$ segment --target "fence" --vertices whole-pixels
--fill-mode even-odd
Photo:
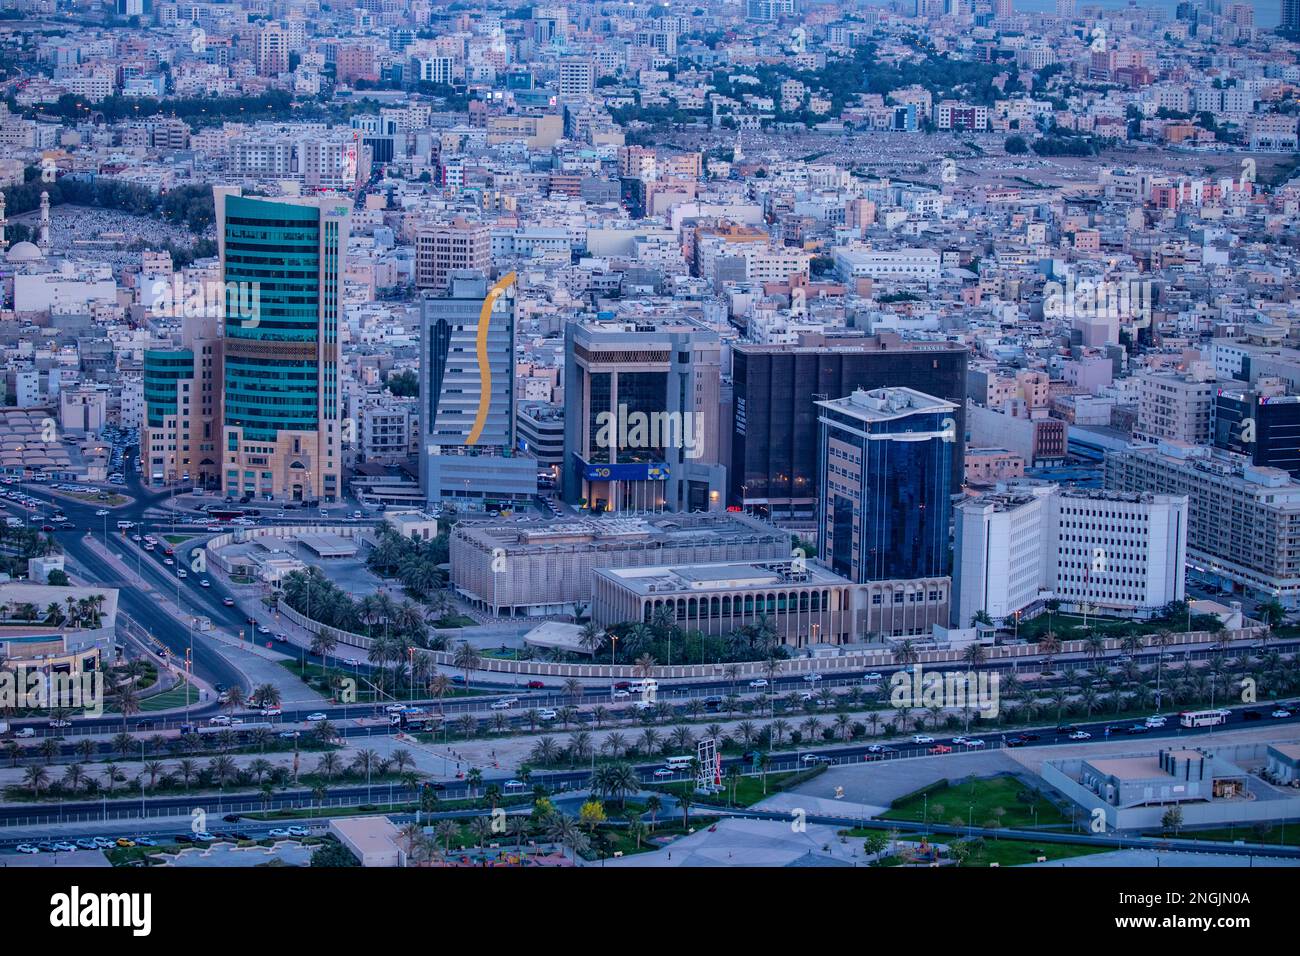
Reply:
[[[496,673],[537,676],[607,679],[642,677],[637,666],[588,663],[556,663],[482,657],[475,669]],[[892,650],[849,652],[835,657],[811,657],[782,660],[780,675],[790,676],[839,670],[853,671],[897,665],[898,661]],[[768,676],[765,660],[724,664],[659,665],[652,668],[649,676],[662,680],[679,679],[725,679],[733,674],[737,679]],[[327,632],[339,643],[368,651],[371,643],[369,638],[327,626],[308,618],[281,601],[279,609],[289,620],[313,634]],[[986,646],[985,663],[1041,657],[1038,644]],[[917,652],[917,664],[964,664],[964,649],[921,650]],[[1215,645],[1221,637],[1206,631],[1175,633],[1170,646],[1190,647]],[[1256,627],[1227,631],[1222,638],[1232,642],[1256,639],[1265,628]],[[1090,653],[1086,640],[1061,641],[1059,655]],[[454,654],[442,651],[420,651],[442,667],[454,667]],[[1106,638],[1104,651],[1120,651],[1122,642],[1115,638]]]

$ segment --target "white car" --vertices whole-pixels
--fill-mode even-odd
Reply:
[[[291,835],[287,828],[274,828],[269,831],[269,836],[273,838],[284,838]]]
[[[183,568],[178,567],[176,573],[179,578],[187,578],[188,574],[187,570]]]
[[[516,698],[507,698],[495,701],[490,705],[490,709],[499,711],[510,709],[514,704],[518,702]]]
[[[968,748],[983,748],[987,743],[982,739],[974,738],[976,739],[968,739],[963,742],[964,746]]]
[[[539,710],[537,715],[540,720],[548,721],[556,719],[558,715],[556,710],[549,708],[544,708]]]
[[[38,854],[41,852],[38,846],[28,843],[25,843],[17,845],[16,849],[18,853],[27,854]]]
[[[314,712],[307,715],[305,720],[309,722],[319,722],[327,720],[327,715],[322,712]]]
[[[278,706],[270,706],[262,709],[261,712],[261,716],[282,716],[282,709]]]
[[[206,588],[210,588],[211,585],[209,579],[201,579],[199,583],[201,587]]]
[[[655,770],[652,775],[658,778],[672,777],[676,772],[665,767],[662,767]]]
[[[611,692],[614,700],[624,700],[630,697],[630,692],[624,689],[616,689]]]
[[[803,676],[803,680],[807,682],[816,682],[822,679],[821,675],[817,673],[810,673]]]
[[[95,517],[104,517],[110,514],[109,510],[105,509],[98,509],[95,513]]]
[[[298,825],[293,825],[286,828],[290,836],[299,837],[304,837],[309,836],[310,830],[306,827]]]
[[[1075,740],[1085,740],[1090,739],[1092,735],[1089,732],[1081,730],[1076,730],[1068,735],[1068,739]]]
[[[871,672],[863,675],[862,682],[870,684],[875,683],[879,683],[883,681],[883,675],[878,672]]]
[[[1160,728],[1165,726],[1167,722],[1165,717],[1156,715],[1146,718],[1145,723],[1147,727],[1154,728]]]
[[[769,682],[765,679],[759,678],[750,681],[748,685],[752,688],[765,688],[769,686]]]
[[[506,782],[504,786],[505,790],[522,790],[526,786],[524,782],[516,779],[511,779]]]
[[[1288,718],[1292,716],[1292,712],[1286,709],[1280,708],[1273,711],[1271,715],[1273,718],[1282,719]]]
[[[216,715],[209,719],[209,724],[215,726],[229,726],[231,723],[231,718],[226,715]]]
[[[968,742],[967,738],[963,736],[957,736],[952,738],[951,743],[954,745],[963,745]]]
[[[16,730],[14,736],[19,739],[33,738],[35,735],[35,730],[31,727],[23,727]]]
[[[922,734],[917,734],[912,737],[913,744],[934,744],[936,739],[931,736]]]

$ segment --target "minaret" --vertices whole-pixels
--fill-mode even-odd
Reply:
[[[735,163],[739,162],[743,157],[741,141],[741,134],[738,129],[735,143],[733,150],[732,162]]]
[[[7,220],[5,212],[5,198],[4,193],[0,190],[0,252],[4,252],[8,246],[8,242],[5,236],[5,232],[7,224]]]
[[[42,253],[48,255],[50,248],[50,204],[48,191],[42,191],[40,201],[40,219],[38,245]]]

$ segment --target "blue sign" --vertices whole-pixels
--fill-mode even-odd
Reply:
[[[656,463],[632,463],[602,464],[585,464],[584,478],[589,481],[633,481],[666,480],[669,475],[669,469],[664,465]]]

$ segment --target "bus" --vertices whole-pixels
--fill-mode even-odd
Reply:
[[[691,756],[670,756],[666,758],[664,766],[671,770],[680,771],[689,769],[691,763],[695,758]]]
[[[1222,710],[1207,710],[1205,711],[1196,711],[1184,712],[1180,714],[1180,725],[1185,728],[1191,728],[1213,726],[1225,723],[1228,717]]]

